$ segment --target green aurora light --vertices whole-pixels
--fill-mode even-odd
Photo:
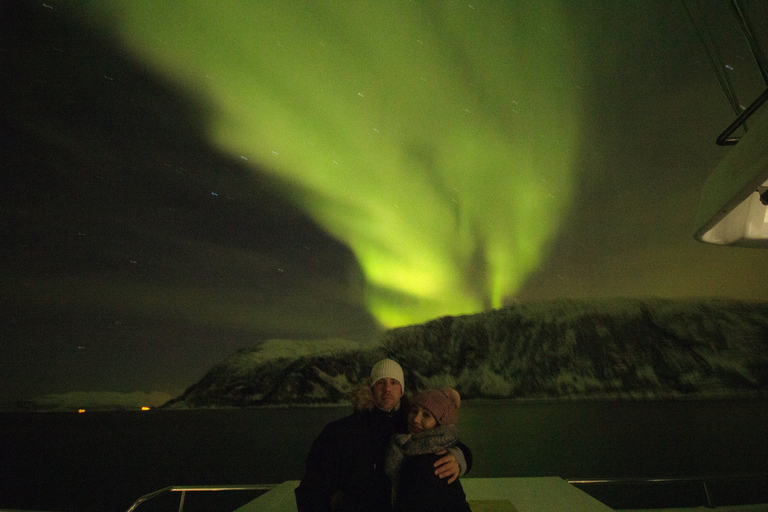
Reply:
[[[443,315],[467,314],[503,304],[542,261],[545,243],[553,237],[572,200],[574,156],[578,141],[581,98],[578,45],[569,34],[567,16],[556,3],[542,2],[286,2],[124,1],[77,3],[81,16],[111,32],[144,63],[208,105],[215,112],[207,129],[212,144],[273,174],[284,185],[281,192],[352,249],[366,274],[368,308],[387,327],[420,322]]]

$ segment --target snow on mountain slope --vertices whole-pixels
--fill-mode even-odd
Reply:
[[[372,363],[383,357],[391,357],[403,364],[407,391],[441,385],[454,385],[465,398],[636,398],[768,392],[768,304],[721,300],[659,300],[618,299],[614,300],[561,300],[512,306],[480,314],[440,318],[418,325],[392,329],[366,346],[340,340],[296,341],[274,340],[240,351],[218,365],[181,396],[169,402],[166,407],[221,407],[345,402],[349,393],[366,378]]]

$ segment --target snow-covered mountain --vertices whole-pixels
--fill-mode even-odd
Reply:
[[[145,407],[153,408],[163,405],[171,399],[172,395],[159,391],[146,392],[140,391],[129,392],[89,391],[73,391],[68,393],[58,394],[49,394],[36,399],[20,401],[10,404],[0,404],[0,410],[21,411],[70,411],[85,410],[90,411],[107,410],[111,411],[120,410],[138,411]]]
[[[723,300],[619,300],[564,300],[516,305],[480,314],[436,319],[424,324],[392,329],[366,346],[340,340],[316,341],[273,340],[236,353],[209,371],[202,380],[164,406],[169,408],[218,407],[345,402],[349,393],[366,378],[372,364],[383,356],[399,360],[405,371],[406,391],[442,385],[454,386],[464,398],[631,398],[768,392],[768,304]]]

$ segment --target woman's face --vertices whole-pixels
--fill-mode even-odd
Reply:
[[[425,430],[429,430],[437,426],[437,422],[433,415],[426,409],[418,405],[413,405],[410,410],[408,416],[408,425],[411,433],[417,434]]]

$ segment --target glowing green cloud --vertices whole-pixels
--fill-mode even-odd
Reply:
[[[291,185],[285,196],[303,207],[333,235],[347,243],[357,255],[367,278],[369,308],[384,325],[393,326],[423,321],[442,315],[471,313],[503,303],[539,263],[544,243],[551,238],[570,202],[573,157],[578,126],[579,79],[574,63],[578,50],[570,37],[564,13],[555,5],[543,2],[431,2],[424,4],[400,2],[232,2],[188,1],[168,2],[124,0],[116,2],[93,2],[87,6],[88,17],[100,17],[143,61],[213,106],[215,118],[208,128],[211,140],[225,151],[259,165]]]

